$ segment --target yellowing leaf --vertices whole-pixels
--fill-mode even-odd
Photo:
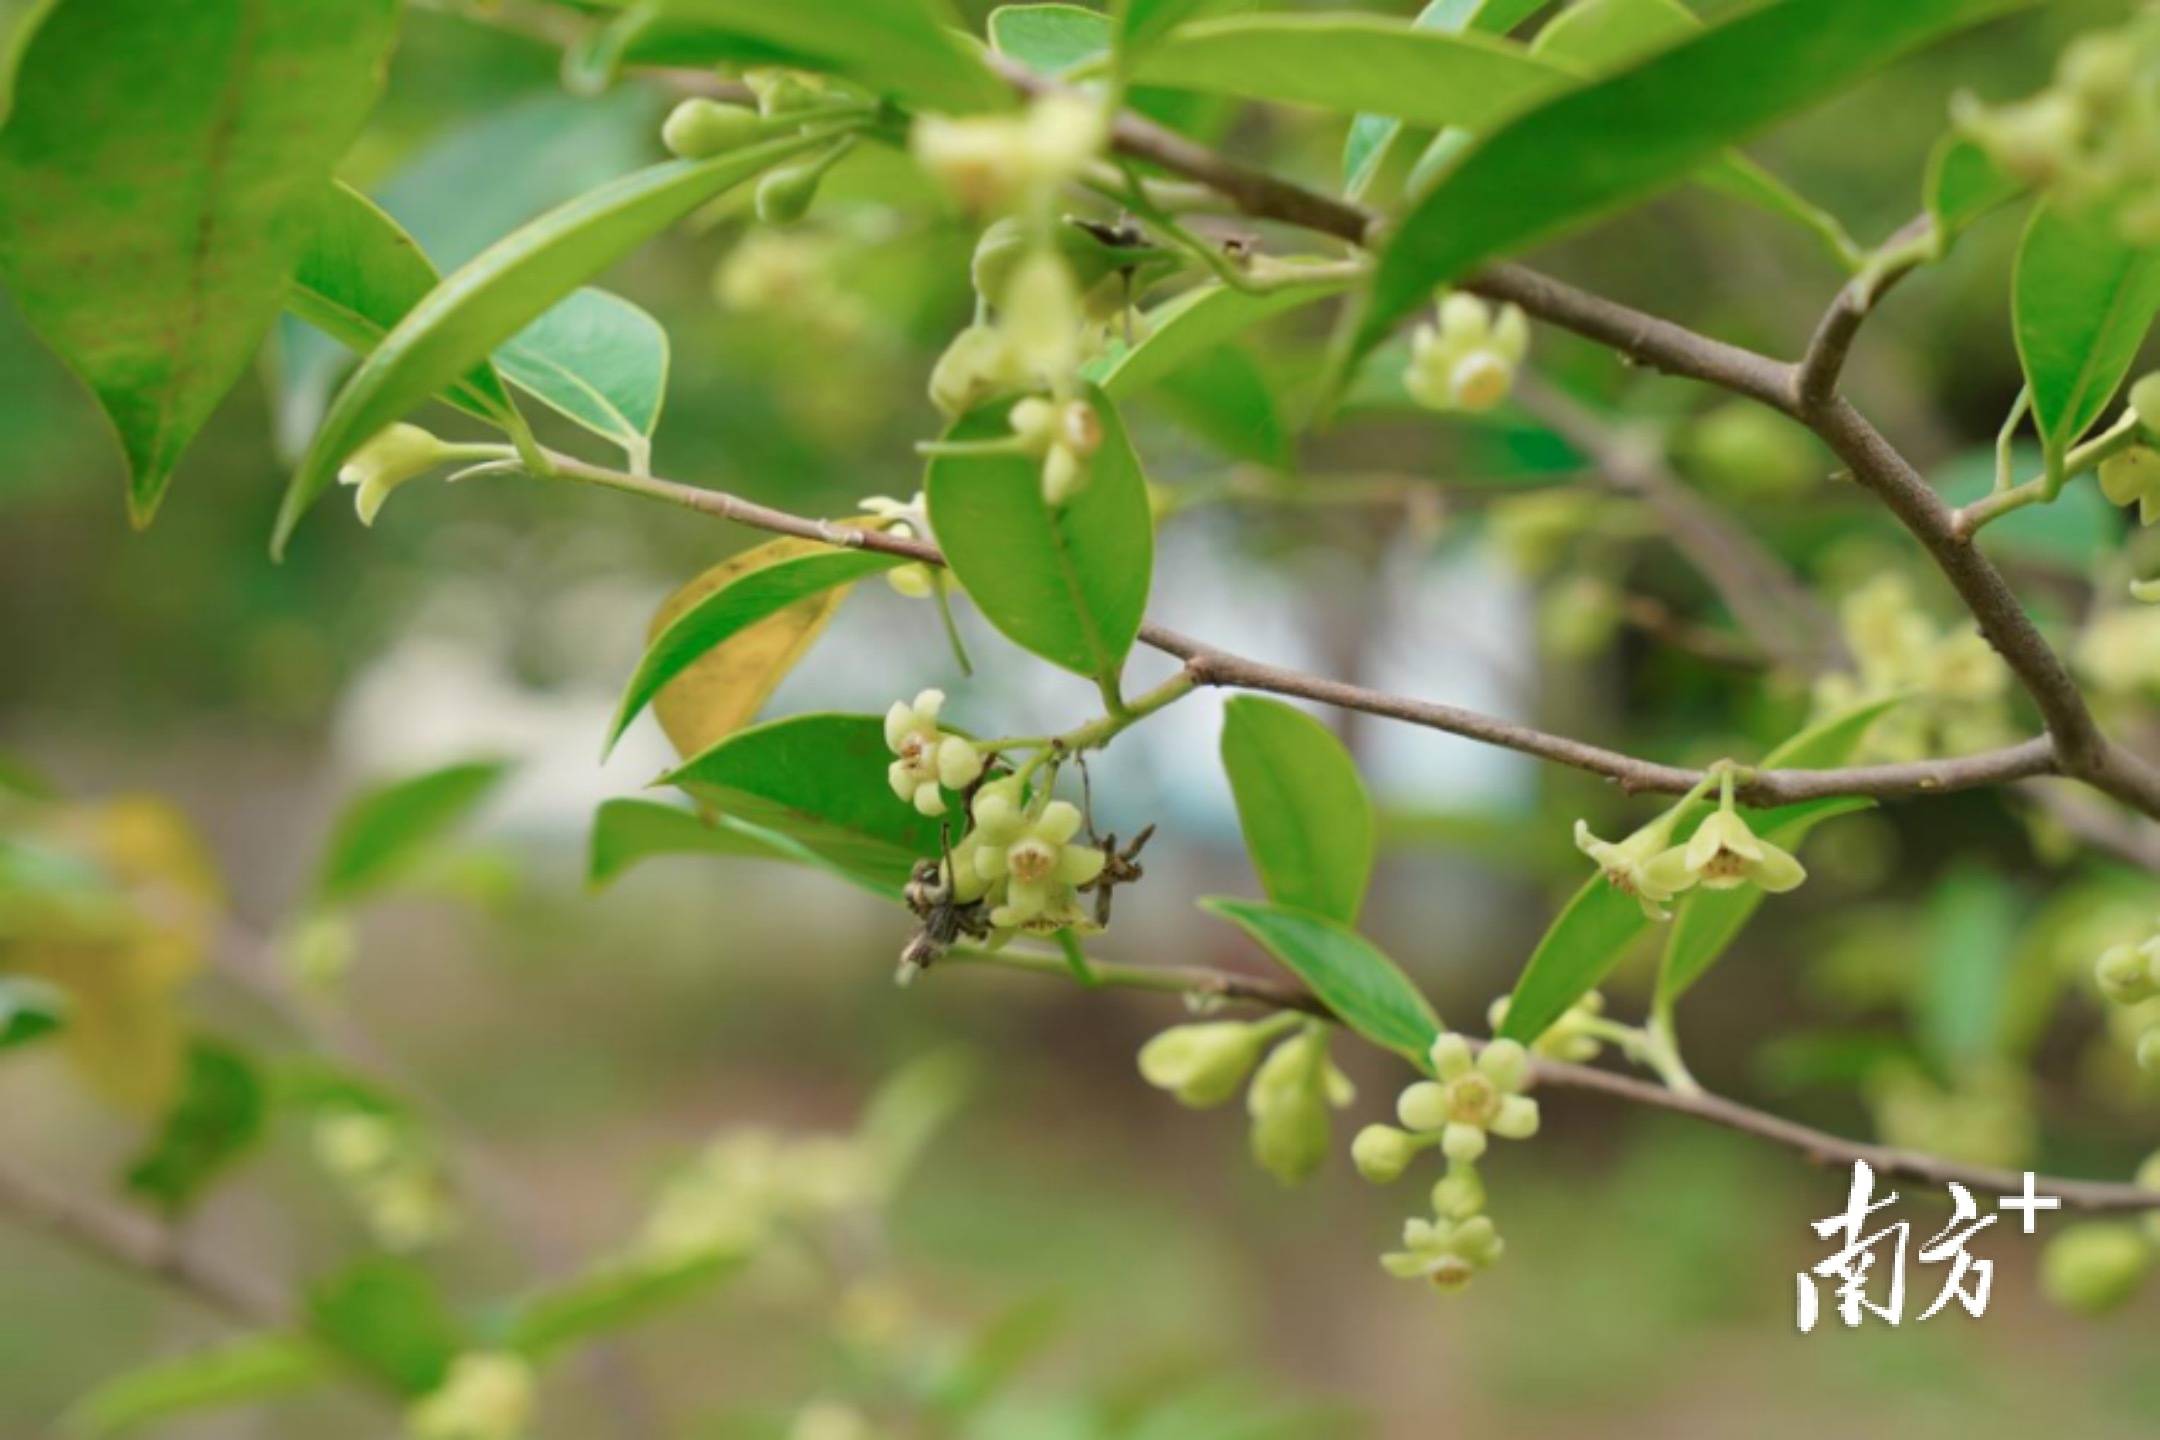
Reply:
[[[838,585],[749,626],[702,656],[659,691],[651,706],[668,739],[682,758],[694,757],[749,724],[778,685],[818,637],[851,587]],[[786,537],[746,550],[712,567],[670,596],[654,617],[648,632],[648,644],[693,604],[745,574],[784,560],[831,550],[817,541]]]

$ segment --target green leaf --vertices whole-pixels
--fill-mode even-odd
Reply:
[[[559,413],[625,450],[633,470],[643,473],[650,465],[650,441],[660,419],[670,362],[669,340],[661,324],[637,305],[602,290],[587,288],[574,292],[496,351],[493,359],[503,375]]]
[[[1426,1065],[1425,1053],[1443,1026],[1429,1002],[1394,962],[1356,932],[1326,917],[1272,904],[1212,896],[1199,902],[1201,908],[1235,923],[1301,979],[1328,1008],[1348,1026],[1380,1046],[1399,1052],[1421,1068]]]
[[[1226,703],[1220,749],[1248,850],[1268,897],[1279,905],[1304,910],[1354,926],[1372,873],[1376,840],[1373,808],[1354,761],[1338,739],[1316,719],[1280,700],[1239,695]]]
[[[1219,346],[1186,363],[1156,384],[1152,394],[1177,423],[1232,458],[1248,460],[1285,472],[1294,466],[1294,443],[1272,383],[1248,350],[1233,344]]]
[[[1377,111],[1419,124],[1481,128],[1570,84],[1567,74],[1532,58],[1522,47],[1487,35],[1448,33],[1378,16],[1267,14],[1198,22],[1180,28],[1149,49],[1130,69],[1133,80],[1167,87],[1310,105],[1343,112]]]
[[[320,0],[304,5],[264,5],[251,0],[63,0],[36,26],[21,57],[12,111],[0,136],[0,272],[33,328],[92,389],[116,428],[130,466],[129,511],[135,525],[148,524],[188,443],[242,373],[277,314],[335,165],[374,102],[395,26],[396,0]]]
[[[350,801],[333,826],[316,884],[317,899],[324,904],[347,904],[386,886],[418,860],[432,843],[469,818],[508,773],[508,762],[489,760],[459,763],[371,788]]]
[[[2001,172],[1978,144],[1952,133],[1940,140],[1931,154],[1924,189],[1926,207],[1935,227],[1937,248],[1945,251],[1964,230],[1987,214],[2011,202],[2026,189],[2025,184]]]
[[[1927,904],[1929,937],[1917,998],[1917,1034],[1926,1055],[1947,1075],[1955,1076],[2002,1054],[2007,1028],[2012,971],[2022,919],[2014,890],[1988,869],[1967,865],[1953,870],[1941,880]]]
[[[261,1141],[269,1108],[263,1079],[255,1064],[241,1052],[216,1042],[198,1039],[190,1048],[185,1085],[149,1150],[132,1165],[126,1175],[127,1187],[174,1217],[184,1213],[215,1179]]]
[[[943,821],[922,815],[894,795],[886,775],[893,758],[885,742],[881,716],[811,714],[782,719],[735,733],[664,778],[724,814],[781,834],[842,869],[894,890],[905,883],[916,860],[939,855]]]
[[[35,30],[59,0],[0,0],[0,124],[4,124],[12,108],[17,77],[23,54]]]
[[[390,1257],[375,1257],[355,1264],[317,1287],[308,1299],[308,1316],[313,1333],[361,1370],[406,1397],[422,1396],[440,1387],[454,1358],[467,1348],[467,1338],[430,1273],[411,1262]]]
[[[1453,34],[1475,31],[1502,36],[1543,5],[1544,0],[1430,0],[1412,22],[1415,27]],[[1367,113],[1356,115],[1346,140],[1343,159],[1344,191],[1349,198],[1357,199],[1367,191],[1404,127],[1400,116]]]
[[[622,798],[603,802],[596,814],[588,852],[588,883],[596,888],[607,885],[637,863],[658,856],[701,854],[763,859],[811,866],[863,885],[863,879],[842,870],[788,837],[727,816],[704,816],[661,802]],[[894,898],[894,890],[881,884],[864,886],[884,898]]]
[[[1656,923],[1645,916],[1639,902],[1594,873],[1577,891],[1541,939],[1516,983],[1500,1034],[1529,1044],[1584,995],[1597,986]],[[1875,722],[1899,701],[1892,699],[1863,704],[1803,730],[1770,752],[1760,768],[1799,769],[1829,768],[1844,763]],[[1675,838],[1685,838],[1691,821],[1711,808],[1706,799],[1680,806]],[[1796,805],[1765,812],[1778,824],[1795,818]]]
[[[1101,422],[1102,438],[1085,485],[1062,506],[1052,507],[1042,498],[1041,462],[1019,455],[943,455],[931,459],[926,477],[929,517],[954,575],[990,622],[1016,644],[1077,674],[1106,681],[1116,678],[1141,624],[1152,576],[1153,528],[1145,481],[1115,408],[1105,392],[1091,388],[1086,396]],[[973,411],[956,422],[945,438],[958,444],[1009,437],[1008,402]]]
[[[629,725],[660,690],[693,663],[750,626],[809,598],[908,562],[902,557],[866,550],[828,549],[788,558],[740,574],[684,610],[652,640],[628,684],[607,736],[606,749],[611,751]]]
[[[669,21],[693,22],[750,45],[734,51],[733,58],[843,74],[877,93],[892,95],[922,108],[962,112],[1004,108],[1012,103],[1011,93],[953,26],[956,18],[943,0],[665,0],[658,0],[657,13]]]
[[[1725,891],[1696,890],[1685,895],[1675,907],[1659,971],[1658,990],[1664,1004],[1679,1000],[1726,952],[1767,896],[1753,885]],[[1764,840],[1796,854],[1809,833],[1821,822],[1872,807],[1873,802],[1859,797],[1829,797],[1769,810],[1751,818],[1751,825]]]
[[[2024,0],[1911,0],[1889,7],[1876,0],[1786,0],[1748,10],[1609,77],[1546,100],[1489,134],[1416,199],[1384,252],[1354,341],[1360,352],[1440,285],[1454,282],[1484,263],[1550,239],[1686,177],[1733,143],[1843,88],[1878,66],[1938,36],[2015,7]]]
[[[373,202],[340,182],[331,186],[313,234],[296,266],[286,306],[296,315],[358,355],[366,355],[440,282],[436,270],[411,236]],[[502,426],[514,407],[492,365],[483,363],[451,383],[444,398],[477,417]]]
[[[61,1421],[61,1430],[75,1440],[104,1440],[189,1413],[257,1402],[291,1394],[330,1379],[328,1360],[315,1344],[301,1337],[267,1335],[244,1338],[220,1347],[146,1365],[102,1383],[74,1405]]]
[[[6,1051],[50,1036],[60,1031],[67,1022],[68,1002],[65,992],[45,982],[22,976],[0,975],[0,1051]]]
[[[703,1296],[740,1271],[743,1256],[716,1251],[683,1259],[622,1262],[538,1293],[517,1304],[505,1327],[504,1345],[530,1360],[540,1361],[580,1341],[618,1332]]]
[[[1121,64],[1128,64],[1182,23],[1216,12],[1234,9],[1250,8],[1255,0],[1111,0],[1110,12],[1117,29],[1116,43]]]
[[[793,136],[751,146],[710,160],[667,162],[627,176],[538,218],[498,242],[448,277],[393,328],[340,391],[285,494],[272,547],[280,556],[296,524],[353,450],[481,361],[586,280],[711,198],[823,140]]]
[[[991,12],[986,26],[994,49],[1042,76],[1057,77],[1078,66],[1108,55],[1114,41],[1110,18],[1099,12],[1066,3],[1004,5]]]
[[[2020,246],[2013,282],[2013,317],[2018,351],[2031,393],[2034,424],[2050,456],[2059,458],[2098,421],[2127,374],[2160,306],[2160,250],[2132,246],[2122,238],[2113,217],[2104,211],[2074,212],[2046,202],[2035,211]]]
[[[1348,282],[1320,281],[1258,292],[1241,291],[1221,284],[1202,285],[1156,307],[1144,317],[1144,338],[1131,347],[1114,351],[1089,367],[1089,373],[1110,396],[1121,401],[1154,386],[1195,359],[1276,316],[1341,292]]]

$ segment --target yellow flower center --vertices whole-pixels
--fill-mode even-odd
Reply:
[[[1448,1088],[1448,1115],[1453,1122],[1483,1127],[1488,1124],[1497,1111],[1500,1097],[1490,1080],[1480,1073],[1472,1072],[1451,1082]]]
[[[1721,846],[1703,866],[1703,875],[1715,879],[1727,879],[1740,878],[1745,874],[1748,862],[1743,856],[1728,848]]]
[[[1017,843],[1009,849],[1008,866],[1013,877],[1024,882],[1037,882],[1047,877],[1056,865],[1057,855],[1054,849],[1042,841],[1030,839]]]

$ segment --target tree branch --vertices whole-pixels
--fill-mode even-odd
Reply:
[[[1616,781],[1628,792],[1683,794],[1705,777],[1702,770],[1666,765],[1455,706],[1413,699],[1320,677],[1236,655],[1152,622],[1141,627],[1139,638],[1154,649],[1183,661],[1197,684],[1277,693],[1441,731],[1577,768]],[[1959,758],[1821,770],[1754,770],[1746,775],[1735,791],[1744,802],[1763,807],[1835,795],[1890,799],[1984,787],[2057,772],[2048,741],[2038,738],[2012,746]],[[558,476],[621,490],[771,532],[897,555],[937,567],[946,565],[942,551],[927,541],[796,515],[725,493],[608,468],[565,455],[549,455]]]
[[[1862,1160],[1886,1177],[1903,1177],[1938,1187],[1956,1183],[1989,1195],[2021,1195],[2025,1189],[2025,1173],[1964,1164],[1915,1151],[1849,1140],[1715,1095],[1679,1092],[1648,1080],[1582,1065],[1535,1057],[1531,1073],[1539,1086],[1592,1092],[1637,1105],[1687,1116],[1797,1151],[1812,1163],[1843,1168]],[[1209,997],[1307,1013],[1335,1019],[1311,992],[1286,982],[1201,967],[1138,966],[1091,961],[1090,970],[1095,984]],[[2036,1177],[2038,1192],[2061,1198],[2068,1208],[2096,1212],[2160,1210],[2160,1192],[2127,1183]],[[1074,974],[1063,957],[963,946],[952,949],[942,963],[1005,969],[1070,980]],[[1475,1050],[1490,1042],[1470,1040]]]
[[[284,1303],[252,1275],[186,1249],[173,1228],[110,1202],[63,1192],[23,1168],[0,1161],[0,1210],[69,1244],[83,1254],[163,1283],[242,1328],[275,1329],[288,1322]]]

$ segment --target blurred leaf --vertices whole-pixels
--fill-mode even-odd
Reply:
[[[0,975],[0,1052],[45,1038],[61,1030],[66,1023],[68,1004],[65,993],[55,986],[36,980]]]
[[[0,0],[0,124],[4,124],[12,108],[18,70],[25,50],[36,28],[59,0]]]
[[[862,884],[863,878],[835,867],[823,858],[784,835],[759,828],[729,816],[706,817],[667,803],[623,798],[604,802],[596,813],[589,849],[588,882],[596,888],[608,884],[641,860],[664,855],[709,854],[770,860],[810,866]],[[885,898],[893,898],[893,890],[880,884],[866,887]]]
[[[589,278],[716,195],[825,140],[792,136],[756,144],[710,160],[668,162],[625,176],[547,214],[511,234],[447,277],[385,336],[339,393],[286,492],[272,548],[280,555],[293,529],[350,452],[482,360]]]
[[[467,1348],[467,1338],[429,1273],[410,1261],[375,1256],[349,1267],[317,1287],[309,1297],[308,1311],[313,1332],[361,1370],[407,1398],[427,1394],[442,1385],[454,1357]]]
[[[1766,1087],[1783,1094],[1818,1088],[1858,1091],[1881,1073],[1885,1066],[1911,1064],[1915,1058],[1910,1042],[1901,1036],[1852,1031],[1814,1030],[1793,1032],[1771,1039],[1756,1053],[1751,1066]]]
[[[812,714],[786,718],[737,733],[697,756],[664,778],[724,814],[784,835],[843,869],[894,889],[905,883],[916,859],[938,856],[943,823],[896,799],[886,775],[893,757],[886,745],[880,716]]]
[[[761,686],[741,662],[755,652],[770,653],[771,648],[754,643],[761,638],[788,639],[779,647],[793,659],[801,653],[788,647],[807,621],[819,626],[855,580],[908,563],[900,557],[871,551],[819,546],[784,539],[743,554],[693,583],[701,593],[686,605],[680,592],[667,607],[675,612],[652,640],[626,688],[607,738],[610,751],[637,714],[670,683],[732,642],[743,642],[733,655],[721,656],[735,681],[724,691],[739,709],[742,697],[754,691],[759,704],[786,671],[783,666]],[[790,623],[761,630],[757,627],[778,615]],[[755,714],[752,703],[723,734]],[[698,726],[704,745],[720,737]],[[705,583],[723,570],[716,586]]]
[[[1946,249],[1963,231],[1990,212],[2010,202],[2026,189],[2023,183],[2003,174],[1978,145],[1958,134],[1944,135],[1932,152],[1924,185],[1925,203],[1937,234],[1939,248]]]
[[[1257,0],[1112,0],[1109,9],[1117,29],[1117,46],[1121,62],[1127,64],[1181,24],[1193,19],[1224,10],[1252,8]]]
[[[331,186],[314,232],[297,265],[286,303],[294,313],[356,354],[367,354],[438,282],[437,272],[410,236],[371,201],[339,182]],[[444,393],[447,401],[491,423],[502,424],[512,406],[492,365],[483,364],[451,384]]]
[[[1052,508],[1042,496],[1041,461],[1022,455],[937,455],[928,466],[926,486],[930,519],[953,574],[990,622],[1016,644],[1068,670],[1107,682],[1118,676],[1143,618],[1153,566],[1153,524],[1144,478],[1116,410],[1102,390],[1090,389],[1086,397],[1101,425],[1102,437],[1083,487],[1063,504]],[[1009,403],[1000,403],[965,415],[947,432],[947,441],[962,443],[1010,436]]]
[[[1393,961],[1353,930],[1325,917],[1272,904],[1211,896],[1199,902],[1201,908],[1235,923],[1296,975],[1348,1026],[1381,1047],[1397,1051],[1421,1068],[1427,1064],[1425,1053],[1441,1029],[1441,1021],[1425,997]]]
[[[47,800],[55,798],[57,791],[49,778],[23,757],[6,751],[0,751],[0,795],[30,800]]]
[[[1231,785],[1246,846],[1268,897],[1278,905],[1305,910],[1354,927],[1372,872],[1376,842],[1373,806],[1352,757],[1333,733],[1313,717],[1279,700],[1239,695],[1225,703],[1220,755]]]
[[[1606,977],[1653,925],[1637,901],[1594,872],[1567,904],[1539,942],[1515,987],[1499,1034],[1528,1044]],[[1898,702],[1889,699],[1859,706],[1805,729],[1765,756],[1760,768],[1828,768],[1843,764],[1874,723]],[[1678,808],[1675,839],[1685,839],[1692,820],[1713,808],[1708,800],[1697,800]],[[1782,807],[1760,814],[1794,820],[1797,807]],[[1705,931],[1705,949],[1715,932]]]
[[[943,1371],[929,1378],[931,1402],[949,1424],[962,1423],[1016,1380],[1025,1367],[1045,1352],[1065,1328],[1061,1303],[1045,1297],[1015,1304],[979,1327]]]
[[[127,1170],[126,1186],[173,1217],[186,1212],[212,1182],[253,1148],[262,1139],[268,1110],[263,1080],[253,1061],[237,1050],[212,1040],[198,1039],[189,1048],[185,1086],[150,1148]]]
[[[986,26],[994,49],[1040,75],[1056,77],[1078,65],[1108,55],[1113,43],[1111,19],[1102,13],[1069,4],[1049,3],[1003,5],[991,12]]]
[[[1767,896],[1757,887],[1750,885],[1718,892],[1700,888],[1681,897],[1674,909],[1658,978],[1659,995],[1667,1002],[1678,1001],[1726,952]],[[1767,841],[1794,854],[1817,825],[1838,816],[1872,808],[1873,801],[1854,797],[1828,797],[1765,811],[1751,817],[1750,824]]]
[[[650,445],[664,402],[670,360],[668,335],[659,322],[641,308],[605,291],[585,287],[565,298],[499,349],[494,358],[503,375],[561,414],[626,451],[632,470],[642,473],[650,467]]]
[[[2021,919],[2014,892],[1996,873],[1975,867],[1961,867],[1944,876],[1927,902],[1929,936],[1926,967],[1917,1003],[1917,1030],[1924,1054],[1946,1075],[1964,1074],[1973,1065],[2001,1054],[2014,948]]]
[[[680,757],[693,757],[751,722],[770,695],[819,636],[848,592],[844,583],[822,589],[806,588],[796,602],[761,618],[753,618],[680,668],[649,700],[660,725]],[[765,568],[833,556],[833,547],[805,539],[783,537],[743,551],[712,567],[668,597],[648,627],[648,659],[680,620],[702,611],[705,615],[686,636],[694,636],[706,625],[749,613],[756,602],[782,592],[759,586],[739,592],[735,601],[715,601]],[[616,738],[632,711],[618,712]],[[830,566],[809,573],[830,574]],[[720,608],[703,611],[709,601]],[[798,581],[805,572],[791,570]]]
[[[752,48],[738,57],[845,75],[877,93],[889,94],[925,109],[964,112],[1005,108],[1011,104],[1011,92],[970,48],[945,0],[771,0],[659,0],[658,12],[669,21],[693,22],[751,43]]]
[[[1180,425],[1230,458],[1248,460],[1280,471],[1292,468],[1295,446],[1269,379],[1246,349],[1227,343],[1201,355],[1159,381],[1152,392],[1157,403]]]
[[[317,899],[324,904],[349,904],[393,882],[420,858],[423,851],[456,826],[468,820],[509,771],[508,761],[485,760],[458,763],[370,788],[349,802],[332,827],[316,884]]]
[[[1875,0],[1788,0],[1741,13],[1612,76],[1544,101],[1485,138],[1417,198],[1387,246],[1355,337],[1361,351],[1431,293],[1488,261],[1523,250],[1652,193],[1697,169],[1729,144],[1844,88],[1875,68],[1936,37],[2015,7],[2024,0],[1912,0],[1887,8]]]
[[[2032,215],[2019,250],[2013,284],[2013,315],[2018,351],[2030,389],[2034,424],[2051,456],[2063,454],[2094,425],[2125,378],[2160,306],[2160,250],[2132,246],[2122,238],[2112,213],[2075,213],[2045,202]]]
[[[704,1296],[742,1270],[742,1256],[714,1251],[683,1259],[630,1261],[606,1267],[520,1301],[507,1319],[503,1344],[532,1361],[543,1361],[567,1346],[599,1336],[616,1333]]]
[[[1544,4],[1544,0],[1430,0],[1412,22],[1415,27],[1454,34],[1472,30],[1491,35],[1504,35]],[[1354,118],[1345,145],[1342,165],[1346,198],[1359,199],[1371,185],[1404,127],[1400,116],[1362,113]]]
[[[332,170],[375,100],[395,22],[395,0],[336,0],[266,8],[241,0],[63,0],[37,25],[22,56],[12,112],[0,134],[0,271],[33,328],[98,395],[130,462],[129,513],[137,526],[148,524],[187,445],[242,372],[277,314]]]
[[[1323,281],[1260,292],[1239,291],[1218,283],[1199,286],[1153,309],[1143,319],[1143,338],[1130,348],[1118,349],[1087,367],[1090,374],[1109,395],[1120,400],[1143,392],[1217,347],[1271,318],[1342,291],[1347,286],[1341,281]]]
[[[1382,16],[1266,13],[1193,23],[1179,28],[1147,50],[1131,67],[1131,79],[1163,86],[1237,95],[1259,100],[1308,104],[1345,113],[1369,110],[1428,125],[1484,126],[1568,86],[1570,77],[1555,67],[1532,59],[1521,46],[1483,34],[1445,32]]]
[[[104,1382],[70,1408],[60,1426],[74,1440],[102,1440],[198,1411],[242,1405],[291,1394],[330,1379],[330,1368],[323,1353],[309,1340],[288,1336],[250,1336],[219,1347],[147,1365]]]
[[[882,1183],[889,1188],[897,1187],[916,1166],[932,1141],[948,1124],[978,1083],[978,1066],[969,1053],[949,1047],[909,1061],[882,1082],[864,1108],[858,1137],[874,1156]]]

